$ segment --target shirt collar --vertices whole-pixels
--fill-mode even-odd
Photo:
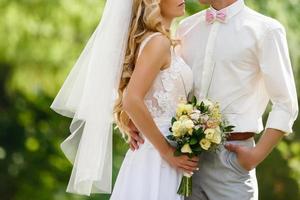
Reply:
[[[237,1],[227,7],[226,7],[221,10],[226,10],[227,15],[227,19],[229,19],[239,13],[245,6],[244,0],[237,0]],[[216,11],[212,6],[208,9],[211,9],[215,11]]]

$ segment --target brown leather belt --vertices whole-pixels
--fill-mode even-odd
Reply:
[[[251,132],[232,132],[228,138],[227,137],[227,141],[242,140],[246,140],[252,137],[254,137],[255,133]]]

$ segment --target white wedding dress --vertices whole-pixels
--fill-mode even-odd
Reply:
[[[184,198],[176,193],[179,186],[182,175],[182,172],[170,166],[166,161],[162,159],[159,153],[149,141],[145,137],[145,143],[141,145],[139,149],[135,151],[128,150],[121,167],[110,200],[181,200]],[[145,98],[145,102],[156,124],[164,136],[170,135],[169,128],[171,123],[171,119],[175,114],[175,110],[178,103],[182,98],[186,99],[187,93],[192,89],[193,83],[193,76],[190,67],[184,62],[182,58],[177,55],[171,47],[171,62],[170,67],[161,71],[156,78],[151,88]],[[154,33],[146,38],[142,43],[140,47],[139,55],[149,40],[159,33]]]

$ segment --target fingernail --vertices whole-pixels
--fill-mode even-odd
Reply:
[[[197,172],[199,169],[200,168],[196,168]]]

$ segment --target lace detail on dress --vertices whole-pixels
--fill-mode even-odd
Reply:
[[[189,67],[185,63],[179,62],[176,56],[173,48],[171,48],[171,62],[169,67],[161,71],[156,78],[151,88],[148,92],[145,98],[145,103],[154,120],[159,119],[159,120],[163,119],[170,120],[175,113],[176,107],[180,100],[185,99],[188,93],[192,86],[192,73]],[[142,52],[142,50],[145,46],[147,42],[149,42],[152,37],[161,33],[154,33],[144,40],[141,45],[140,52]],[[187,87],[184,80],[189,80]],[[188,72],[190,73],[183,73]]]
[[[160,73],[155,82],[153,89],[151,93],[151,97],[145,101],[148,108],[153,118],[166,118],[174,115],[177,103],[181,100],[186,98],[182,80],[180,76],[180,67],[172,64],[171,63],[170,67],[160,72]]]
[[[180,74],[180,67],[178,65],[174,65],[174,64],[173,60],[170,66],[166,71],[162,71],[161,76],[162,82],[165,90],[167,91],[171,91],[174,87],[174,80],[179,79],[181,79]]]

